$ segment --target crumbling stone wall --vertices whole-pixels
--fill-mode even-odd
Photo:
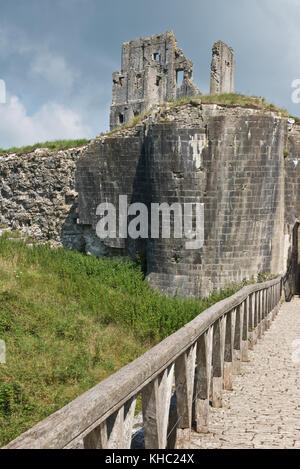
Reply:
[[[235,62],[233,49],[225,44],[224,42],[219,41],[214,44],[212,51],[211,73],[210,84],[210,94],[235,93]]]
[[[56,152],[43,149],[25,154],[9,154],[0,156],[0,222],[1,226],[21,231],[25,235],[41,242],[49,242],[54,246],[64,246],[68,248],[82,250],[89,252],[100,253],[100,240],[87,228],[77,223],[77,194],[75,186],[76,163],[85,150],[85,146],[81,148]]]
[[[110,129],[124,125],[136,116],[148,110],[154,105],[163,103],[169,100],[189,96],[199,95],[200,92],[193,82],[193,62],[184,56],[182,50],[177,47],[176,39],[172,30],[163,34],[159,34],[144,38],[139,38],[123,44],[122,51],[122,63],[121,72],[113,72],[113,81],[112,102],[110,118]],[[181,85],[178,81],[180,72],[184,73]]]

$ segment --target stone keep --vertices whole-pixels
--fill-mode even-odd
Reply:
[[[177,47],[177,42],[173,32],[169,31],[164,34],[158,34],[145,38],[139,38],[123,44],[122,51],[122,61],[121,72],[113,73],[112,103],[110,117],[110,129],[124,125],[136,116],[148,110],[154,105],[162,104],[171,99],[177,99],[182,97],[199,95],[200,92],[193,82],[193,62],[184,56],[182,50]],[[180,75],[184,76],[180,84]]]
[[[235,65],[234,54],[233,49],[221,41],[219,41],[214,44],[212,51],[211,75],[210,84],[210,94],[234,93],[235,91],[234,74],[235,76]]]
[[[185,238],[171,238],[125,239],[118,235],[113,239],[103,239],[104,248],[114,255],[144,256],[147,261],[147,279],[152,287],[170,295],[204,297],[213,291],[266,271],[276,274],[285,272],[291,253],[293,227],[299,215],[299,140],[300,130],[298,125],[290,126],[288,118],[277,116],[272,112],[261,109],[219,106],[215,104],[203,104],[197,100],[176,106],[166,105],[156,116],[146,117],[137,125],[94,139],[77,163],[78,224],[95,232],[99,216],[95,213],[99,203],[108,202],[118,207],[118,195],[127,195],[129,203],[142,202],[150,209],[150,203],[204,203],[204,247],[190,251],[185,248]],[[287,148],[290,157],[284,158],[284,152]],[[174,227],[174,218],[171,218],[171,234]]]

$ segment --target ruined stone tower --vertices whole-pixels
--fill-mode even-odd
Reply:
[[[214,44],[212,51],[211,75],[210,84],[210,94],[234,93],[235,91],[234,74],[235,76],[235,65],[234,54],[233,49],[221,41],[219,41]]]
[[[193,82],[193,62],[185,57],[181,49],[177,48],[177,42],[173,32],[169,31],[164,34],[158,34],[145,38],[138,38],[123,44],[121,72],[113,73],[112,103],[110,117],[110,128],[112,129],[125,124],[137,115],[146,111],[156,104],[162,104],[171,99],[177,99],[181,97],[199,95],[200,92]]]

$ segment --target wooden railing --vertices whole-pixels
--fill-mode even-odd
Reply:
[[[84,449],[97,448],[127,449],[131,447],[132,433],[137,398],[141,395],[145,449],[189,448],[192,424],[198,433],[208,432],[210,404],[215,407],[222,407],[222,389],[232,390],[232,375],[240,374],[241,362],[248,361],[248,352],[269,327],[279,308],[282,290],[282,277],[264,283],[247,286],[229,298],[223,300],[209,308],[181,329],[167,338],[140,357],[91,389],[8,444],[5,449],[28,448],[69,448],[74,446],[75,442],[82,441]],[[176,406],[170,405],[172,399]]]
[[[291,301],[291,300],[295,294],[297,289],[297,283],[298,277],[297,273],[298,269],[298,254],[297,249],[294,249],[289,260],[286,273],[283,277],[282,280],[282,285],[284,293],[285,299],[287,301]]]

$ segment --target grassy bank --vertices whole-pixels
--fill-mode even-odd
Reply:
[[[78,139],[76,140],[65,140],[49,141],[42,143],[37,143],[33,145],[24,146],[20,147],[13,147],[6,149],[0,148],[0,155],[3,154],[12,153],[23,154],[31,152],[37,149],[47,149],[56,151],[70,149],[68,148],[73,148],[84,145],[88,143],[88,139]]]
[[[153,345],[185,324],[210,305],[239,289],[238,284],[203,301],[168,298],[151,291],[139,266],[130,261],[99,259],[63,249],[51,249],[46,245],[28,247],[25,242],[5,239],[12,234],[6,234],[0,238],[0,338],[5,340],[7,349],[7,364],[0,366],[0,447],[17,436],[94,385],[143,353]]]
[[[173,106],[188,103],[193,103],[197,104],[197,102],[203,104],[216,104],[221,106],[234,107],[239,107],[253,109],[259,109],[263,110],[272,111],[280,114],[285,117],[289,117],[288,110],[280,108],[272,103],[267,102],[264,97],[249,96],[236,93],[223,93],[225,94],[210,95],[212,94],[205,95],[201,95],[198,97],[189,97],[183,98],[176,100],[170,100],[169,103]]]
[[[199,105],[202,104],[214,104],[227,107],[237,107],[269,111],[273,112],[284,117],[293,117],[298,124],[300,123],[300,119],[290,115],[286,109],[280,108],[274,104],[266,101],[265,98],[261,97],[245,95],[237,93],[225,93],[223,94],[217,94],[213,95],[209,94],[190,97],[184,97],[176,100],[171,99],[166,103],[160,106],[162,111],[178,106],[183,106],[187,104]],[[121,129],[131,128],[142,122],[144,118],[151,114],[151,110],[136,116],[125,125],[116,128],[107,133],[107,135],[113,135]]]

